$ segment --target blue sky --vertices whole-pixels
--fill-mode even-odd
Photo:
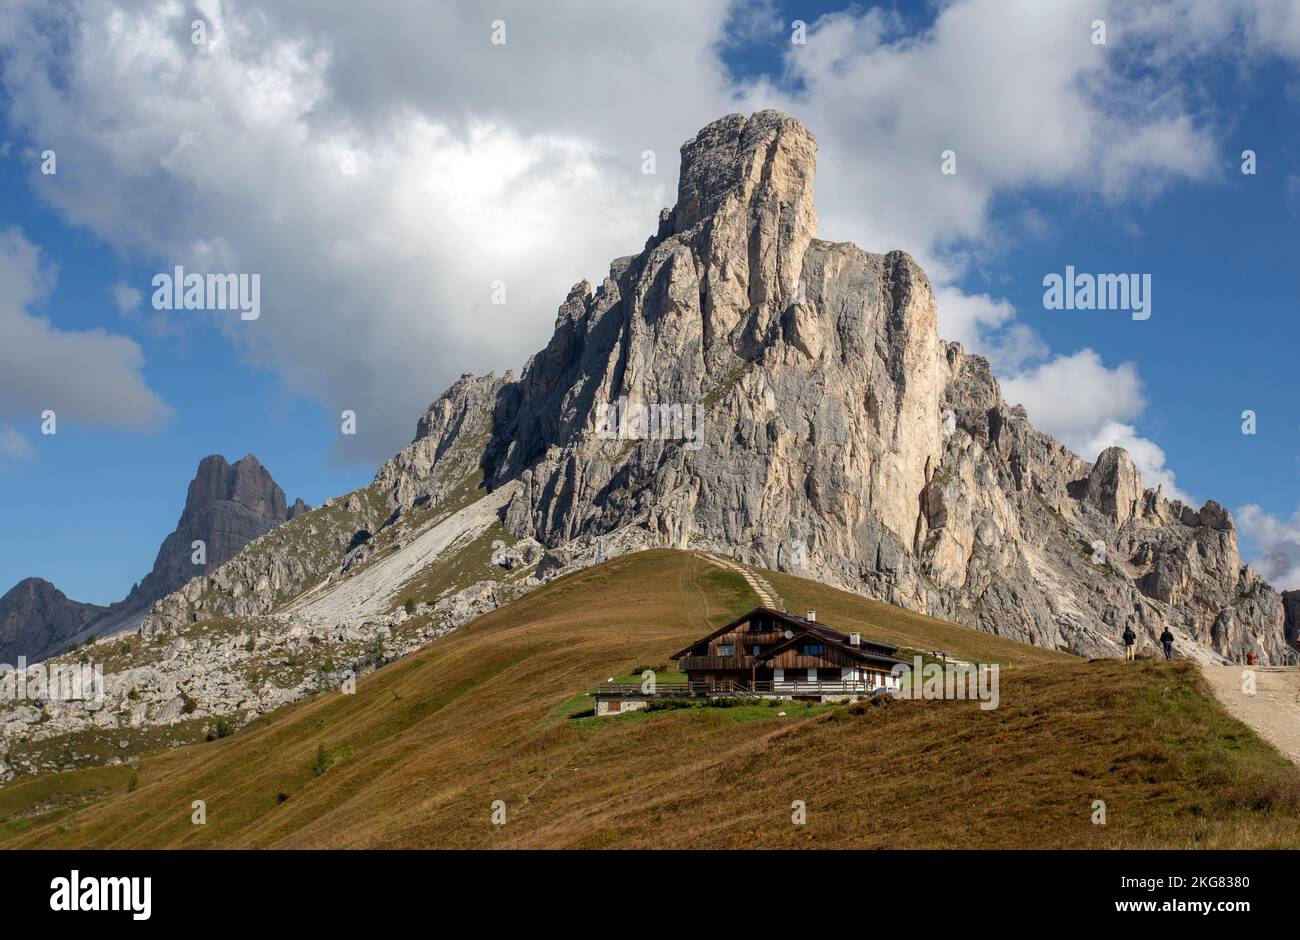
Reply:
[[[546,341],[565,287],[640,246],[675,187],[677,145],[714,116],[774,104],[804,119],[820,140],[818,198],[822,237],[916,254],[940,289],[942,333],[988,353],[1038,423],[1079,449],[1135,439],[1146,481],[1248,511],[1243,554],[1273,557],[1278,580],[1292,578],[1300,408],[1286,386],[1298,340],[1300,196],[1300,18],[1283,5],[1062,3],[1055,19],[1020,3],[985,0],[850,7],[811,3],[669,4],[616,17],[595,7],[542,16],[521,5],[503,5],[512,34],[504,53],[480,42],[482,15],[399,4],[366,21],[251,3],[198,4],[224,41],[194,54],[181,18],[161,4],[120,1],[49,13],[21,2],[0,18],[0,218],[11,255],[0,267],[0,299],[21,298],[9,317],[48,318],[48,397],[63,403],[57,435],[39,434],[41,384],[2,374],[8,404],[0,412],[1,592],[26,575],[44,576],[79,601],[116,601],[147,571],[161,538],[175,525],[194,466],[205,454],[257,455],[288,494],[314,504],[369,481],[379,462],[409,439],[421,409],[460,373],[516,368]],[[180,261],[263,272],[264,316],[252,324],[224,315],[151,310],[150,278]],[[1150,273],[1153,316],[1137,323],[1122,312],[1045,311],[1041,278],[1070,264],[1081,271]],[[62,353],[62,334],[90,331],[89,349],[121,337],[137,345],[143,362]],[[499,273],[513,293],[505,315],[486,306],[486,284]],[[1103,51],[1082,38],[1097,9],[1111,32]],[[950,135],[959,158],[956,178],[939,175],[939,152]],[[356,407],[363,434],[339,435],[338,411]],[[647,179],[635,170],[645,146],[658,153],[659,174]],[[46,145],[57,149],[59,174],[42,177],[36,166]],[[998,94],[973,106],[958,100],[969,82]],[[95,392],[65,390],[57,377],[82,372]],[[966,15],[989,26],[988,38],[967,44]],[[413,43],[410,19],[448,31]],[[790,44],[791,20],[809,23],[808,46]],[[1258,174],[1240,174],[1241,150],[1258,152]],[[1241,434],[1241,411],[1258,412],[1259,434]],[[120,309],[121,287],[141,292],[139,308]]]

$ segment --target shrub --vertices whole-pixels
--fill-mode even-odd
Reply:
[[[695,703],[689,699],[679,698],[669,698],[665,699],[655,699],[648,702],[645,711],[661,711],[681,709],[694,707]]]
[[[185,714],[193,714],[197,709],[197,702],[185,692],[181,692],[182,704],[182,712]]]
[[[311,767],[313,775],[318,777],[322,775],[328,767],[328,757],[325,749],[323,743],[318,745],[317,751]]]
[[[404,608],[408,614],[414,615],[416,610],[416,601],[412,598],[408,597],[405,601]]]

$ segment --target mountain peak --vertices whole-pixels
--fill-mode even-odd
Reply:
[[[816,140],[800,121],[774,110],[764,110],[746,118],[740,114],[731,114],[706,126],[682,146],[677,206],[674,213],[674,232],[680,232],[724,210],[729,201],[767,211],[781,207],[798,215],[812,237],[817,225],[812,211]]]
[[[617,259],[595,293],[582,282],[563,300],[549,346],[530,359],[518,383],[472,380],[454,385],[422,418],[416,441],[376,476],[401,512],[420,498],[437,499],[465,466],[485,468],[490,488],[517,483],[502,521],[512,536],[533,539],[570,561],[640,545],[703,548],[775,569],[800,572],[904,606],[1038,644],[1098,655],[1115,651],[1125,624],[1154,636],[1171,624],[1205,657],[1258,654],[1272,661],[1288,661],[1288,621],[1278,594],[1242,567],[1227,513],[1170,511],[1121,449],[1106,450],[1092,465],[1033,428],[1024,412],[1006,403],[986,360],[939,340],[935,296],[924,271],[901,250],[880,254],[815,238],[816,140],[798,120],[773,110],[712,121],[683,145],[678,200],[639,255]]]
[[[282,489],[256,457],[250,453],[231,464],[219,453],[202,458],[188,489],[185,506],[174,532],[165,539],[159,550],[153,569],[133,592],[130,599],[142,598],[150,603],[182,585],[192,577],[231,558],[249,542],[309,508],[300,499],[290,507]],[[196,540],[204,543],[206,564],[198,567],[192,560],[192,545]]]

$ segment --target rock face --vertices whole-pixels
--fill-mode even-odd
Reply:
[[[1195,510],[1146,488],[1126,452],[1109,448],[1091,465],[1030,425],[1023,410],[1004,401],[987,361],[937,337],[935,298],[924,273],[906,253],[876,254],[816,239],[812,192],[816,143],[799,121],[771,111],[720,119],[684,145],[678,199],[639,255],[617,259],[599,288],[579,282],[560,306],[553,338],[515,379],[463,377],[424,415],[415,442],[381,469],[377,481],[400,513],[428,495],[448,460],[481,467],[489,487],[522,483],[503,516],[507,530],[583,563],[610,550],[653,545],[712,548],[751,562],[829,581],[869,595],[1018,639],[1086,654],[1114,654],[1129,623],[1150,644],[1167,624],[1180,636],[1180,651],[1209,658],[1256,655],[1273,662],[1292,659],[1282,598],[1239,559],[1231,517],[1217,502]]]
[[[151,571],[130,593],[126,601],[134,606],[148,606],[158,599],[176,590],[195,576],[214,569],[235,556],[246,544],[308,509],[301,499],[289,507],[283,491],[254,455],[250,454],[230,465],[223,456],[213,455],[203,458],[189,487],[184,508],[175,530],[164,539]],[[194,563],[194,541],[203,541],[206,561],[203,565]]]
[[[26,578],[0,598],[0,663],[16,667],[19,656],[26,657],[49,646],[65,646],[91,622],[105,613],[107,607],[77,602],[68,598],[52,584],[40,578]]]
[[[282,490],[251,453],[232,465],[219,455],[204,457],[188,490],[185,506],[176,529],[163,540],[152,569],[123,600],[106,607],[72,602],[49,583],[35,578],[20,582],[0,603],[0,662],[14,663],[19,654],[35,663],[93,635],[103,637],[139,626],[155,601],[174,592],[192,578],[222,565],[255,539],[309,509],[301,499],[288,507]],[[194,541],[203,540],[206,564],[194,564]]]

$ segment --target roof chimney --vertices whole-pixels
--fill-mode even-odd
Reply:
[[[808,610],[805,619],[809,622],[816,622],[816,610]]]
[[[858,633],[853,633],[849,635],[849,645],[856,647],[861,646],[861,635]]]

